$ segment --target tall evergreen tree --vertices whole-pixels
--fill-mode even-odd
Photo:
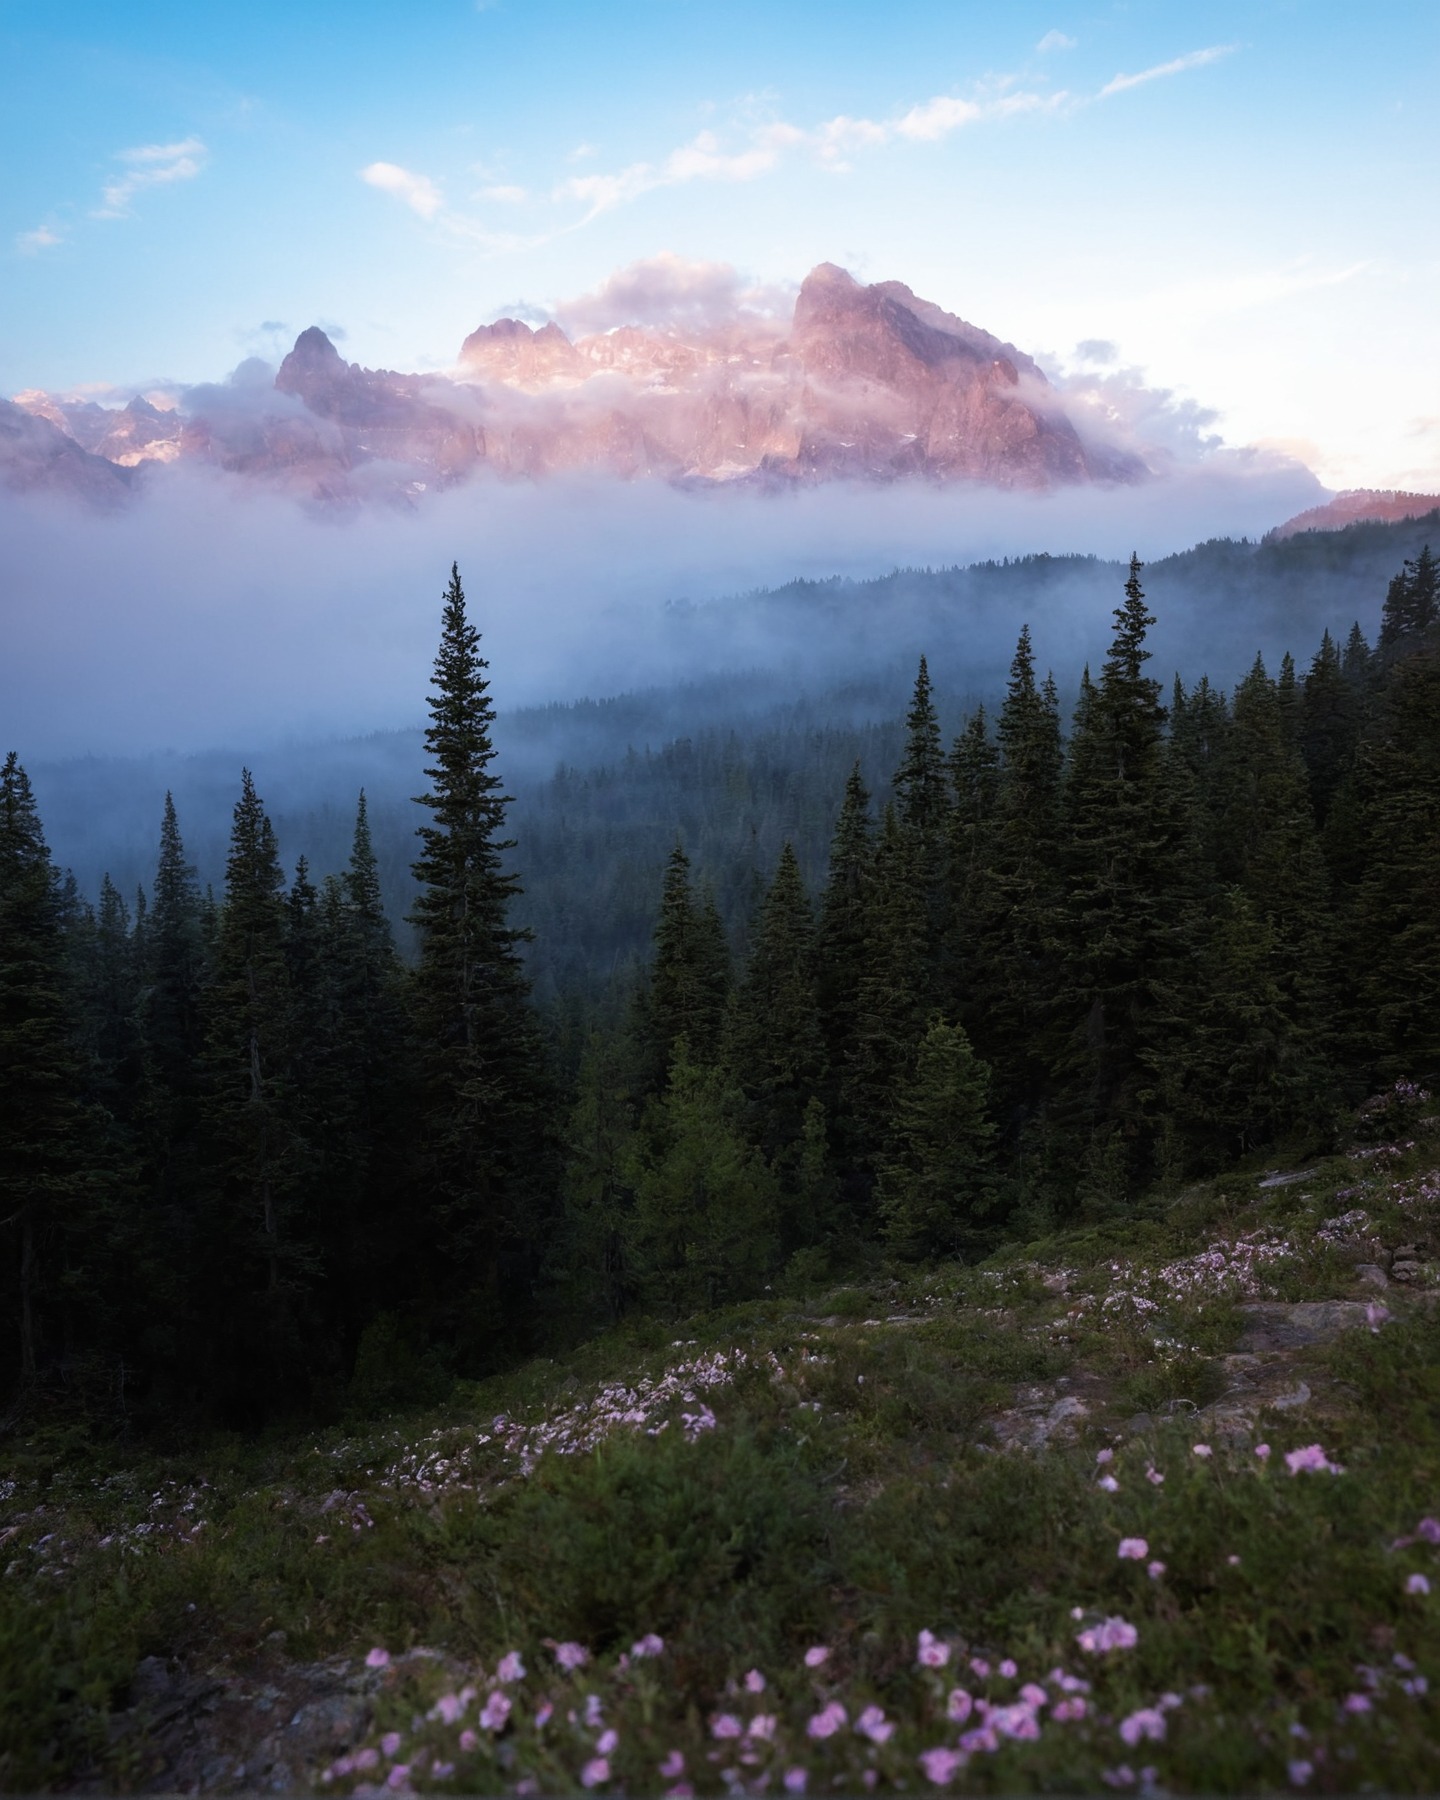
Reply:
[[[80,1024],[65,933],[65,904],[28,778],[13,751],[0,768],[0,1092],[5,1098],[0,1110],[0,1311],[8,1320],[0,1363],[7,1384],[32,1389],[48,1365],[63,1356],[73,1340],[72,1307],[95,1302],[100,1273],[86,1260],[105,1251],[96,1216],[107,1178],[94,1113],[83,1103],[90,1072],[79,1048]]]
[[[635,1200],[625,1222],[625,1256],[643,1299],[668,1309],[695,1309],[755,1293],[775,1262],[780,1204],[777,1179],[734,1122],[737,1098],[725,1084],[722,1070],[692,1065],[683,1038],[676,1046],[665,1095],[651,1103],[628,1160],[627,1175]]]
[[[1059,1067],[1079,1136],[1076,1145],[1091,1194],[1118,1203],[1149,1173],[1153,1151],[1157,1066],[1177,1019],[1176,975],[1194,944],[1195,917],[1182,878],[1189,826],[1165,763],[1160,685],[1145,672],[1147,631],[1153,623],[1140,583],[1140,562],[1132,557],[1123,603],[1115,613],[1115,635],[1097,687],[1082,683],[1066,787],[1068,907],[1068,950],[1064,1000],[1072,1025]]]
[[[871,1183],[878,1161],[888,1150],[893,1125],[895,1098],[913,1063],[933,998],[931,975],[933,965],[921,845],[917,834],[901,825],[892,807],[887,806],[874,860],[874,878],[869,888],[863,965],[856,993],[855,1037],[840,1081],[840,1108],[851,1137],[852,1170]]]
[[[419,798],[431,820],[417,829],[422,851],[412,868],[420,890],[410,916],[420,939],[410,1005],[423,1093],[418,1178],[430,1198],[429,1251],[448,1272],[443,1305],[435,1294],[437,1312],[471,1357],[484,1354],[501,1326],[501,1298],[528,1295],[541,1226],[549,1202],[550,1142],[546,1124],[547,1080],[520,949],[527,935],[507,918],[520,884],[503,860],[514,843],[502,835],[508,797],[492,767],[494,711],[478,632],[469,620],[458,568],[453,565],[443,610],[425,740],[430,788]]]
[[[806,1110],[812,1099],[819,1099],[825,1067],[825,1050],[816,989],[815,931],[812,911],[793,845],[787,839],[756,921],[746,965],[732,997],[724,1034],[724,1062],[746,1102],[745,1115],[749,1136],[770,1162],[792,1175],[802,1142]]]
[[[1390,654],[1406,640],[1418,639],[1440,619],[1440,568],[1427,543],[1416,560],[1405,562],[1400,572],[1391,580],[1384,605],[1379,643],[1382,652]]]
[[[718,1059],[730,982],[729,953],[718,912],[709,893],[698,899],[692,891],[689,859],[678,842],[667,862],[654,938],[654,952],[648,985],[638,999],[632,1026],[641,1092],[660,1093],[668,1079],[678,1040],[683,1039],[696,1066],[712,1067]]]
[[[903,825],[918,832],[926,845],[939,844],[949,804],[945,776],[945,759],[926,657],[921,657],[907,718],[904,754],[893,781],[898,816]]]
[[[1318,827],[1324,828],[1339,785],[1351,766],[1359,733],[1359,709],[1353,688],[1343,675],[1341,653],[1326,629],[1304,680],[1301,695],[1299,743],[1307,773],[1313,811]]]
[[[1361,745],[1355,787],[1360,838],[1359,877],[1349,910],[1349,950],[1358,993],[1359,1024],[1379,1074],[1432,1081],[1440,1077],[1440,647],[1424,644],[1395,660],[1382,691],[1376,717]]]
[[[842,806],[831,843],[826,884],[821,901],[817,933],[817,997],[832,1080],[845,1063],[854,1044],[856,997],[863,968],[869,891],[873,870],[872,828],[869,811],[870,798],[857,761],[847,779]]]
[[[201,897],[195,873],[186,856],[172,795],[166,791],[157,868],[145,940],[146,993],[145,1034],[159,1081],[174,1096],[193,1091],[196,1061],[203,1039],[200,996],[205,974]]]
[[[975,1245],[994,1198],[992,1141],[995,1130],[987,1115],[988,1070],[974,1055],[964,1031],[936,1015],[931,1017],[915,1058],[912,1076],[898,1094],[891,1152],[882,1162],[876,1194],[885,1241],[900,1255],[912,1258],[952,1254]]]
[[[295,1020],[287,938],[287,907],[275,833],[247,768],[234,814],[207,1006],[202,1129],[211,1188],[194,1310],[195,1327],[207,1346],[209,1392],[225,1414],[247,1419],[304,1387],[307,1360],[302,1338],[309,1314],[305,1296],[317,1273],[308,1212],[308,1158],[297,1109]]]

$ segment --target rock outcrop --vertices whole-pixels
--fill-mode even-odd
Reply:
[[[405,374],[350,365],[318,326],[302,331],[269,388],[195,388],[174,416],[137,399],[124,412],[25,394],[22,406],[115,467],[175,459],[207,463],[234,474],[262,476],[320,500],[401,496],[466,480],[482,465],[502,476],[539,478],[566,471],[707,485],[738,482],[775,488],[835,480],[972,482],[1035,490],[1076,483],[1138,479],[1147,472],[1138,458],[1085,440],[1036,362],[1013,346],[917,297],[899,281],[865,285],[828,263],[803,282],[790,323],[750,314],[691,328],[627,326],[571,341],[559,326],[503,318],[468,335],[450,376]]]

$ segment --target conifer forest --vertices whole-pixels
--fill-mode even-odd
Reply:
[[[604,864],[607,809],[627,766],[554,777],[536,880],[497,744],[482,614],[451,569],[428,697],[423,788],[399,838],[357,791],[345,860],[325,873],[278,833],[250,771],[239,772],[221,883],[201,883],[170,796],[143,885],[86,892],[52,857],[36,793],[16,753],[0,770],[0,1443],[0,1775],[6,1787],[69,1785],[721,1793],[912,1787],[1435,1787],[1424,1673],[1435,1524],[1437,1327],[1426,1297],[1437,1205],[1429,1091],[1440,1077],[1440,577],[1429,545],[1401,560],[1360,624],[1220,685],[1197,667],[1162,680],[1140,560],[1118,584],[1104,660],[1055,671],[1027,626],[999,691],[961,713],[921,655],[905,713],[882,726],[812,719],[790,741],[746,731],[669,747],[673,813],[646,801],[654,875],[642,897]],[[202,1647],[220,1641],[292,1710],[347,1695],[346,1729],[258,1763],[233,1747],[187,1765]],[[736,824],[748,744],[771,804],[763,834]],[[1307,1434],[1295,1411],[1330,1383],[1337,1398]],[[1255,1390],[1238,1425],[1226,1379]]]
[[[922,656],[894,769],[852,768],[835,798],[828,862],[812,886],[787,840],[763,875],[738,955],[712,893],[677,840],[654,897],[650,954],[620,1002],[534,1006],[513,905],[524,878],[524,819],[511,816],[495,756],[487,661],[456,570],[447,589],[430,699],[408,962],[383,904],[363,792],[346,867],[315,882],[302,854],[288,872],[248,771],[233,812],[222,893],[200,892],[168,800],[151,885],[128,899],[106,879],[92,902],[54,868],[25,771],[13,754],[3,766],[3,1172],[4,1386],[20,1396],[56,1385],[100,1410],[251,1424],[423,1366],[473,1376],[637,1309],[671,1311],[754,1297],[787,1266],[839,1272],[861,1255],[974,1258],[1050,1223],[1123,1216],[1135,1195],[1326,1127],[1382,1082],[1431,1074],[1440,1062],[1440,641],[1436,562],[1428,546],[1390,581],[1376,643],[1355,630],[1221,692],[1202,674],[1164,686],[1151,671],[1141,567],[1132,561],[1103,665],[1082,672],[1072,718],[1022,630],[1003,695],[945,743]]]

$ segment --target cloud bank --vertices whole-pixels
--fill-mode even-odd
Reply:
[[[0,592],[6,596],[6,656],[0,660],[0,712],[6,743],[26,758],[271,742],[401,727],[421,718],[438,628],[439,598],[451,560],[459,560],[502,706],[609,693],[708,671],[773,662],[780,649],[752,633],[710,632],[700,669],[693,648],[666,629],[668,601],[703,602],[800,577],[869,576],[899,566],[944,565],[1040,551],[1151,558],[1215,535],[1256,535],[1318,499],[1318,483],[1300,468],[1252,453],[1206,458],[1142,489],[1075,489],[1040,498],[976,488],[822,488],[779,497],[726,491],[697,496],[654,485],[555,480],[543,486],[482,481],[437,497],[415,514],[365,510],[342,525],[316,520],[277,496],[237,490],[200,471],[175,470],[135,507],[109,519],[80,514],[62,503],[0,496]],[[229,388],[231,404],[245,405],[244,382]]]
[[[554,316],[572,338],[626,325],[705,330],[741,319],[754,322],[772,319],[785,325],[793,309],[797,286],[750,284],[730,263],[688,260],[667,251],[618,270],[597,289],[557,305]]]

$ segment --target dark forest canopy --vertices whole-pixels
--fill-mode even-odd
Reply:
[[[1325,633],[1303,663],[1257,659],[1232,690],[1194,670],[1172,683],[1154,673],[1155,614],[1138,562],[1118,572],[1108,649],[1058,689],[1028,628],[1019,635],[1002,691],[983,707],[946,707],[922,659],[904,716],[827,718],[819,698],[551,778],[512,802],[501,784],[487,668],[454,571],[432,685],[418,841],[411,803],[361,794],[346,819],[347,855],[285,861],[259,782],[242,776],[217,888],[196,878],[185,809],[166,803],[144,888],[103,881],[93,902],[55,868],[26,771],[12,754],[0,783],[0,1313],[0,1383],[24,1401],[62,1395],[89,1412],[240,1423],[415,1394],[638,1309],[672,1313],[745,1296],[790,1267],[837,1272],[873,1257],[973,1256],[1048,1222],[1123,1215],[1144,1195],[1278,1143],[1322,1144],[1375,1084],[1440,1075],[1440,628],[1434,560],[1420,546],[1378,583],[1370,632]],[[407,953],[399,953],[383,875],[409,861]]]

